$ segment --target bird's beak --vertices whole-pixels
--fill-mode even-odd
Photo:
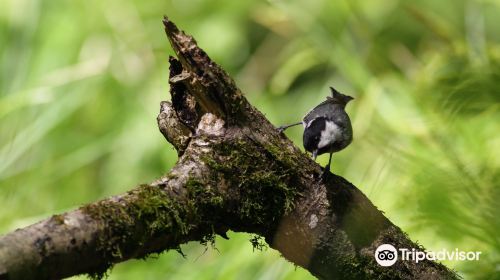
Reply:
[[[345,103],[347,103],[354,99],[353,97],[349,96],[346,95],[347,99],[347,102]]]

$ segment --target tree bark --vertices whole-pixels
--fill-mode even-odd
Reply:
[[[100,278],[113,264],[133,258],[141,258],[170,249],[179,249],[180,245],[189,241],[212,242],[216,233],[222,236],[229,230],[254,233],[263,237],[269,246],[279,251],[286,259],[306,269],[319,279],[457,279],[456,274],[440,264],[432,261],[412,262],[399,260],[392,267],[382,267],[375,262],[374,251],[380,244],[389,243],[398,248],[423,248],[410,240],[398,227],[393,224],[354,186],[342,177],[331,174],[320,180],[321,168],[274,127],[260,112],[250,105],[232,79],[198,47],[195,40],[178,29],[168,18],[163,21],[167,36],[178,58],[170,57],[171,102],[162,102],[158,122],[160,130],[167,140],[177,149],[179,157],[177,164],[168,174],[149,184],[139,186],[125,194],[109,198],[48,219],[0,237],[0,279],[56,279],[84,273]]]

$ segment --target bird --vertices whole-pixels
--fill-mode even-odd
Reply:
[[[304,128],[303,137],[303,145],[306,151],[311,152],[314,161],[318,155],[329,153],[329,160],[324,169],[323,174],[327,171],[329,172],[332,159],[332,154],[344,149],[352,142],[353,134],[351,122],[349,117],[345,110],[346,105],[355,98],[342,94],[330,86],[331,96],[327,96],[327,99],[312,109],[303,117],[302,121],[288,125],[278,127],[278,132],[281,133],[288,128],[294,126],[302,124]]]

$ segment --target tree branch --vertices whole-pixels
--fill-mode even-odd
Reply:
[[[308,270],[319,279],[457,279],[456,275],[441,264],[429,261],[414,262],[400,261],[390,267],[379,266],[374,259],[374,251],[380,244],[389,243],[398,248],[422,248],[413,242],[396,226],[391,223],[357,188],[341,177],[331,174],[324,181],[319,180],[321,168],[282,134],[257,110],[250,105],[232,79],[199,48],[193,38],[181,31],[165,17],[164,22],[166,33],[177,56],[170,58],[170,79],[172,103],[162,102],[158,122],[160,130],[165,137],[178,151],[179,159],[176,165],[167,175],[152,183],[140,186],[125,194],[109,198],[51,218],[0,237],[0,279],[55,279],[83,273],[100,276],[113,264],[133,258],[140,258],[169,249],[178,249],[181,244],[194,240],[204,242],[214,239],[214,234],[224,235],[227,230],[256,233],[264,237],[267,243],[292,262]]]

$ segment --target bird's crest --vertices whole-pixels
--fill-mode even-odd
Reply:
[[[332,87],[330,87],[331,92],[332,96],[327,96],[327,101],[339,104],[341,104],[345,105],[350,101],[354,99],[353,97],[339,93],[337,90]]]

